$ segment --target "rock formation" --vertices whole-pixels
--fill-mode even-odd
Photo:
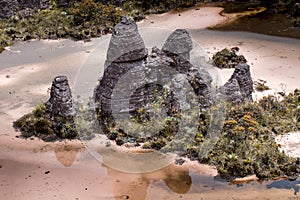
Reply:
[[[224,98],[229,101],[235,104],[239,104],[243,102],[243,97],[241,93],[239,84],[237,80],[238,79],[233,78],[226,82],[224,86],[220,89],[224,91],[221,91],[224,95],[223,99]]]
[[[74,121],[76,115],[76,111],[74,106],[70,88],[66,76],[58,76],[54,78],[51,89],[49,101],[38,106],[32,112],[21,117],[21,118],[14,122],[14,127],[19,130],[20,130],[23,137],[28,138],[26,137],[36,136],[40,138],[45,141],[52,141],[56,140],[60,138],[66,138],[71,139],[77,137],[77,132]]]
[[[110,65],[113,62],[118,63],[122,63],[140,60],[146,57],[147,55],[147,49],[146,49],[143,41],[139,33],[138,32],[136,23],[132,20],[125,17],[122,17],[121,22],[116,25],[113,32],[109,45],[108,52],[107,50],[107,55],[106,66]]]
[[[197,96],[203,97],[206,101],[205,106],[210,104],[211,100],[211,84],[212,80],[208,73],[202,73],[189,62],[189,53],[192,49],[192,41],[187,31],[180,29],[173,32],[166,41],[162,50],[154,46],[149,56],[143,41],[138,32],[136,22],[123,17],[120,23],[115,26],[111,39],[107,53],[107,57],[104,74],[95,90],[94,95],[95,102],[99,104],[97,109],[100,123],[104,132],[107,133],[110,139],[115,139],[119,136],[115,134],[110,134],[112,127],[118,127],[114,118],[120,119],[135,115],[142,107],[145,111],[145,118],[141,120],[147,120],[151,114],[151,110],[148,106],[151,102],[155,102],[157,97],[163,97],[162,104],[167,115],[171,116],[182,109],[187,109],[182,100],[182,96],[187,95],[182,93],[185,87],[190,87]],[[127,135],[124,130],[118,130],[122,136]],[[176,84],[176,89],[168,87]]]
[[[55,134],[61,138],[73,138],[77,136],[77,133],[74,121],[76,114],[75,106],[74,105],[72,96],[67,77],[65,76],[58,76],[53,79],[49,100],[45,103],[49,117],[53,124]]]
[[[75,117],[76,113],[75,106],[74,108],[73,101],[71,91],[69,86],[68,81],[66,76],[58,76],[53,79],[50,95],[50,99],[47,101],[46,105],[47,109],[49,112],[51,117],[54,118],[60,117],[71,118]]]
[[[118,123],[124,119],[134,119],[140,123],[144,123],[151,119],[153,115],[152,103],[158,100],[162,101],[160,106],[164,107],[159,111],[171,117],[176,115],[184,110],[191,109],[189,100],[190,92],[197,96],[198,104],[204,107],[209,107],[215,102],[217,97],[220,97],[237,104],[252,100],[253,83],[251,78],[249,66],[246,64],[241,64],[237,65],[233,74],[229,81],[219,91],[222,95],[216,95],[212,87],[212,78],[206,70],[197,68],[189,61],[190,57],[190,52],[193,47],[192,40],[186,30],[180,29],[175,30],[167,39],[162,49],[153,47],[149,55],[148,54],[143,41],[139,33],[135,22],[124,17],[115,27],[111,39],[107,53],[104,74],[94,92],[94,99],[97,106],[98,119],[103,130],[109,139],[116,140],[117,144],[123,144],[125,137],[127,141],[135,141],[135,136],[130,136]],[[155,147],[161,148],[165,141],[156,141]],[[177,123],[173,123],[171,131],[176,134],[177,128]],[[165,130],[160,130],[158,134],[163,134]]]
[[[162,49],[163,51],[168,52],[182,56],[186,59],[189,60],[190,58],[190,52],[193,48],[193,45],[192,40],[188,32],[184,29],[176,29],[167,39]]]
[[[52,4],[51,2],[53,1],[49,0],[0,0],[0,18],[8,18],[14,15],[18,12],[20,12],[25,15],[25,16],[34,11],[34,9],[43,9],[50,8],[48,7]],[[70,6],[79,0],[55,0],[56,4],[60,7],[66,7]]]
[[[234,103],[241,103],[246,102],[253,101],[252,97],[253,87],[253,82],[251,76],[250,70],[250,66],[246,64],[238,64],[235,68],[233,74],[226,84],[223,87],[227,100],[228,100]]]

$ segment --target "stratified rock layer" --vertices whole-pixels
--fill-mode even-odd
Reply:
[[[65,76],[58,76],[53,79],[50,95],[50,98],[46,104],[47,108],[50,113],[51,117],[55,118],[58,117],[63,117],[72,118],[76,115],[76,111],[73,102],[71,91],[69,86],[67,77]]]
[[[232,79],[225,83],[226,84],[222,87],[223,91],[222,92],[225,96],[224,98],[229,101],[235,104],[239,104],[242,103],[243,99],[243,97],[241,93],[239,84],[237,80],[238,79]]]
[[[121,22],[117,24],[114,30],[107,53],[107,58],[106,65],[103,76],[95,90],[94,96],[97,106],[99,121],[103,131],[108,134],[110,139],[116,139],[117,135],[109,133],[113,127],[117,127],[115,119],[119,120],[131,116],[136,116],[142,107],[144,110],[144,118],[139,118],[139,120],[146,120],[151,116],[152,108],[147,106],[156,101],[158,97],[162,97],[163,112],[170,116],[180,112],[181,109],[189,109],[188,103],[182,97],[187,97],[188,95],[184,88],[192,88],[192,92],[203,99],[203,107],[211,104],[211,85],[212,79],[207,72],[203,73],[194,67],[189,61],[189,53],[192,48],[192,42],[188,33],[184,30],[177,30],[171,34],[166,42],[163,51],[154,46],[150,55],[148,56],[144,43],[137,30],[136,23],[126,18],[122,18]],[[127,136],[124,130],[117,130],[121,133],[122,137]],[[175,132],[176,126],[172,126]],[[176,89],[172,88],[176,85]]]
[[[193,49],[193,45],[192,40],[188,32],[184,29],[176,29],[167,39],[162,49],[163,51],[168,52],[182,56],[186,59],[189,60],[190,58],[190,51]]]
[[[143,40],[138,32],[137,26],[135,22],[132,20],[125,17],[122,17],[121,22],[116,25],[113,32],[109,45],[108,52],[107,50],[107,55],[106,66],[110,65],[113,62],[126,62],[138,60],[145,58],[147,55],[147,50],[143,41]]]

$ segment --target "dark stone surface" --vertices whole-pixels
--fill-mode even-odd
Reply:
[[[50,95],[50,98],[46,104],[47,108],[49,111],[51,116],[53,117],[58,116],[69,117],[73,117],[76,115],[76,111],[74,106],[70,87],[66,76],[59,76],[55,77],[52,83]]]
[[[163,51],[168,52],[182,56],[186,59],[189,60],[190,58],[190,51],[193,49],[193,45],[192,40],[188,32],[184,29],[176,29],[167,39],[162,49]]]
[[[125,17],[122,17],[121,22],[116,25],[112,34],[108,49],[107,54],[106,66],[110,65],[113,62],[126,62],[138,60],[145,58],[147,55],[147,50],[143,41],[143,40],[138,32],[137,26],[135,22],[132,20]]]
[[[51,4],[51,1],[49,0],[0,0],[0,18],[8,18],[12,16],[18,12],[19,11],[24,14],[32,13],[35,8],[38,9],[44,9],[48,8]]]
[[[162,97],[164,92],[167,91],[163,104],[163,110],[168,116],[172,116],[172,114],[180,112],[181,109],[187,109],[184,104],[185,100],[181,98],[188,96],[184,93],[179,93],[186,87],[192,88],[192,92],[203,99],[203,106],[208,106],[211,102],[211,85],[212,79],[207,72],[196,69],[189,61],[186,56],[188,55],[192,48],[191,38],[185,30],[177,30],[171,34],[168,40],[165,44],[165,50],[163,51],[153,46],[151,54],[147,54],[144,43],[137,30],[136,24],[130,20],[123,18],[121,22],[116,27],[112,36],[107,54],[107,60],[105,70],[103,76],[94,92],[94,99],[98,106],[96,111],[100,112],[99,117],[100,124],[104,132],[109,132],[112,126],[116,125],[115,117],[119,119],[123,117],[136,115],[139,108],[145,108],[146,112],[145,120],[151,116],[151,108],[146,107],[151,103],[155,101],[157,97]],[[177,49],[176,53],[166,50],[167,47],[174,48],[185,48],[181,51]],[[176,85],[176,89],[172,87],[169,88],[170,85]],[[180,47],[179,39],[184,44]],[[124,134],[123,130],[120,131]]]
[[[51,117],[55,118],[56,117],[63,117],[72,118],[76,115],[76,111],[73,102],[71,91],[69,86],[67,77],[65,76],[58,76],[53,79],[50,95],[50,99],[47,101],[46,105]]]
[[[8,18],[14,15],[18,12],[19,12],[25,16],[29,15],[31,13],[36,9],[46,9],[50,7],[51,5],[51,0],[0,0],[0,18]],[[81,0],[56,0],[56,2],[57,6],[62,7],[68,7],[72,5],[76,2]]]
[[[190,108],[188,96],[190,92],[197,96],[199,105],[203,107],[209,107],[215,102],[217,97],[223,98],[234,103],[240,103],[252,101],[253,83],[251,78],[250,69],[247,64],[239,64],[236,68],[231,78],[220,90],[221,96],[217,96],[212,87],[212,78],[207,71],[191,64],[189,60],[189,52],[193,49],[192,41],[189,35],[185,30],[179,29],[173,32],[168,38],[161,51],[158,47],[153,47],[151,53],[148,55],[143,41],[138,32],[136,24],[132,21],[126,18],[122,18],[122,21],[115,28],[109,46],[104,74],[94,92],[94,99],[96,103],[96,109],[98,113],[98,119],[104,133],[108,135],[110,139],[120,138],[125,136],[130,138],[125,131],[119,128],[116,120],[125,119],[129,119],[138,115],[140,111],[139,109],[143,107],[143,116],[136,118],[143,123],[151,118],[151,103],[156,101],[158,97],[163,97],[165,92],[167,91],[162,103],[163,107],[160,111],[169,116]],[[112,127],[118,127],[118,134],[111,134]],[[185,89],[192,88],[191,92]],[[174,131],[177,130],[175,126]]]
[[[71,139],[77,137],[78,134],[76,130],[75,122],[74,122],[76,114],[76,110],[74,105],[72,96],[67,77],[65,76],[58,76],[53,79],[49,100],[45,103],[49,117],[53,124],[53,128],[56,135],[60,138],[67,138]]]
[[[223,88],[228,99],[234,103],[242,103],[246,102],[253,101],[252,94],[253,90],[253,82],[251,76],[250,70],[250,66],[246,64],[238,64],[235,68],[233,74],[226,84],[223,87]]]
[[[231,79],[227,82],[225,84],[222,89],[223,89],[222,93],[224,94],[224,98],[229,101],[235,104],[239,104],[243,102],[243,97],[241,93],[239,84],[237,80],[237,79],[233,78],[235,79]]]

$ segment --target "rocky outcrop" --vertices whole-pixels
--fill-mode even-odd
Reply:
[[[231,79],[227,82],[225,84],[221,89],[221,90],[224,95],[223,99],[224,98],[229,101],[233,103],[234,104],[239,104],[243,102],[243,97],[241,93],[239,84],[237,80],[237,79],[233,78],[235,79]]]
[[[176,29],[167,39],[162,49],[163,51],[172,53],[183,57],[188,60],[190,59],[190,52],[193,48],[193,45],[192,40],[188,32],[184,29]]]
[[[74,105],[72,96],[67,77],[65,76],[58,76],[53,79],[49,100],[46,102],[47,114],[52,122],[53,123],[54,131],[59,138],[73,138],[77,136],[77,132],[75,126],[74,120],[76,115],[76,110]]]
[[[189,109],[182,98],[187,95],[185,89],[187,87],[192,88],[192,92],[206,100],[203,106],[209,105],[211,101],[211,91],[210,93],[212,79],[208,73],[202,73],[189,62],[189,53],[192,49],[192,41],[187,31],[180,29],[173,32],[166,41],[162,50],[154,46],[149,56],[143,41],[138,32],[135,21],[123,17],[120,23],[115,26],[111,39],[107,53],[107,57],[104,74],[94,92],[94,99],[98,106],[97,109],[100,125],[109,138],[118,140],[118,134],[111,134],[112,127],[117,127],[115,119],[122,119],[136,117],[143,109],[143,117],[137,117],[140,122],[147,121],[151,115],[151,108],[150,104],[160,98],[161,104],[165,113],[169,116],[176,114],[182,109]],[[122,136],[131,137],[123,130],[117,130]],[[174,131],[177,126],[173,126]]]
[[[76,112],[67,78],[66,76],[58,76],[54,78],[51,89],[50,96],[49,100],[47,102],[35,107],[35,109],[30,113],[23,116],[19,119],[13,123],[14,127],[18,130],[20,130],[23,137],[26,138],[33,136],[38,137],[45,141],[54,141],[58,139],[65,138],[71,139],[77,137],[77,132],[74,120],[75,120]]]
[[[58,76],[53,79],[50,95],[50,99],[47,101],[46,105],[48,110],[52,118],[61,117],[72,118],[76,115],[76,111],[73,102],[71,91],[69,86],[67,77],[65,76]]]
[[[182,111],[191,109],[190,105],[192,105],[190,101],[191,93],[197,96],[198,104],[203,108],[209,107],[220,97],[237,104],[249,101],[252,101],[253,84],[250,73],[250,67],[246,64],[238,64],[231,78],[221,89],[221,96],[216,94],[212,87],[212,78],[207,71],[194,65],[189,61],[190,57],[190,52],[193,47],[192,40],[186,30],[180,29],[175,30],[168,38],[161,49],[153,47],[149,55],[143,41],[138,31],[137,26],[134,21],[123,17],[120,23],[116,25],[108,48],[104,74],[94,92],[94,99],[97,106],[98,119],[103,130],[109,139],[116,140],[117,144],[123,144],[124,141],[136,141],[136,136],[128,134],[124,128],[119,123],[124,119],[133,119],[139,123],[144,123],[151,119],[154,115],[153,110],[153,103],[160,101],[159,105],[161,114],[165,114],[170,117],[177,116]],[[153,135],[147,136],[147,140],[152,137],[157,139],[157,133],[165,136],[165,128],[171,134],[176,134],[178,123],[169,122],[164,129]],[[153,143],[158,149],[166,143],[161,140]]]
[[[143,41],[143,40],[138,32],[137,26],[135,22],[132,20],[125,17],[122,17],[121,22],[116,25],[115,27],[110,41],[109,46],[107,53],[106,66],[108,66],[112,63],[123,63],[127,62],[136,61],[145,58],[147,55],[147,50]]]
[[[233,74],[226,84],[222,87],[228,100],[234,103],[241,103],[246,102],[253,101],[252,94],[253,90],[253,82],[251,76],[250,70],[250,66],[246,64],[238,64],[235,68]]]
[[[18,12],[20,12],[19,11],[25,15],[29,13],[32,13],[35,8],[38,9],[44,9],[48,8],[51,4],[51,1],[49,0],[0,0],[0,18],[7,18],[12,16]]]
[[[18,0],[18,3],[19,9],[23,10],[22,9],[30,8],[33,9],[35,8],[40,9],[44,9],[48,8],[51,4],[51,1],[49,0]]]

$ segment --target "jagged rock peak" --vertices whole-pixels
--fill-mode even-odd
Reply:
[[[253,82],[251,76],[250,70],[250,66],[244,63],[241,64],[238,64],[235,68],[233,74],[229,80],[224,86],[225,91],[227,91],[227,95],[232,96],[232,95],[237,97],[237,95],[234,95],[233,92],[237,94],[236,91],[236,89],[231,89],[232,86],[236,87],[235,79],[240,89],[240,92],[242,96],[242,99],[237,101],[246,102],[253,101],[252,97],[253,87]]]
[[[162,50],[168,52],[183,56],[185,59],[189,60],[190,56],[189,54],[192,49],[193,49],[193,45],[192,40],[188,32],[184,29],[176,29],[167,39],[163,46]]]
[[[136,23],[132,20],[126,17],[122,17],[120,22],[116,25],[112,34],[107,53],[107,58],[105,66],[109,66],[113,62],[129,62],[138,60],[142,59],[146,57],[148,53],[143,40],[138,31]]]
[[[62,116],[63,117],[73,117],[76,115],[76,111],[74,106],[70,87],[69,88],[68,80],[66,76],[58,76],[53,79],[50,95],[50,97],[46,105],[52,117]]]

